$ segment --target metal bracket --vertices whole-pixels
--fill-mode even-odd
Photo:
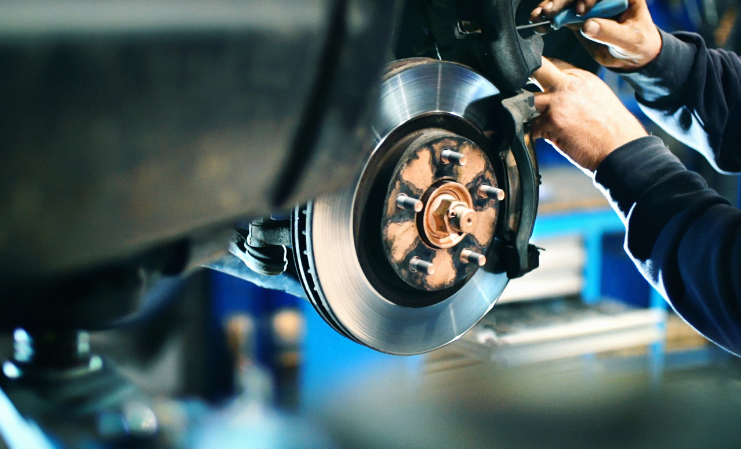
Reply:
[[[236,254],[251,269],[257,273],[270,276],[280,275],[286,271],[288,263],[286,247],[291,246],[291,235],[290,220],[267,218],[252,221],[248,226],[247,232],[243,229],[237,230],[235,237],[235,243],[239,250],[243,250],[243,254]]]
[[[540,178],[536,159],[529,134],[528,125],[531,120],[540,114],[535,108],[534,93],[522,91],[519,95],[502,100],[502,106],[508,113],[503,116],[508,117],[511,121],[508,125],[511,140],[512,152],[517,165],[520,179],[521,214],[517,230],[513,238],[506,243],[505,258],[505,268],[509,278],[517,278],[537,268],[539,264],[539,252],[537,248],[529,243],[534,227],[538,206]]]
[[[248,234],[246,240],[246,244],[253,247],[282,246],[291,246],[290,220],[268,218],[255,220],[250,223],[248,227]]]

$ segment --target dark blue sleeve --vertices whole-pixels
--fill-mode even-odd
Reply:
[[[680,316],[706,337],[735,354],[741,354],[741,212],[708,187],[700,175],[687,170],[658,137],[645,137],[626,144],[613,152],[601,163],[595,174],[595,183],[601,187],[625,222],[627,230],[625,248],[641,272],[666,299]]]
[[[727,172],[741,172],[741,59],[734,53],[706,48],[705,42],[699,35],[684,32],[673,35],[661,31],[663,43],[661,52],[657,58],[640,71],[620,74],[636,91],[636,98],[646,115],[678,140],[702,153],[717,170]]]

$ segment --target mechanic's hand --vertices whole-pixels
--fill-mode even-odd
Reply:
[[[636,70],[643,67],[655,59],[660,53],[662,46],[661,36],[651,17],[645,0],[628,0],[628,9],[618,17],[617,21],[609,19],[590,19],[585,22],[580,29],[575,30],[583,44],[597,62],[606,67],[628,70]]]
[[[576,68],[562,61],[543,58],[541,67],[532,75],[546,91],[535,95],[535,105],[541,115],[534,120],[531,130],[534,138],[545,138],[574,163],[590,172],[594,172],[607,155],[619,147],[638,138],[648,136],[647,132],[640,123],[623,105],[608,86],[592,73]]]
[[[596,4],[597,0],[543,0],[537,7],[532,10],[530,14],[530,21],[534,23],[551,18],[559,12],[573,4],[576,1],[576,11],[578,15],[582,15],[589,11]]]
[[[636,70],[642,68],[658,56],[662,47],[661,35],[652,20],[645,0],[628,0],[628,9],[615,20],[609,19],[589,19],[580,26],[574,25],[570,26],[585,47],[594,58],[598,62],[603,66],[625,70]],[[545,0],[531,12],[531,21],[536,22],[539,16],[549,19],[576,0]],[[577,13],[583,14],[591,10],[597,0],[577,0]]]

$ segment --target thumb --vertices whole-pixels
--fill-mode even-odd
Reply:
[[[615,47],[631,52],[635,51],[641,42],[642,36],[635,31],[630,26],[621,24],[613,20],[607,19],[589,19],[583,25],[581,29],[581,34],[588,39],[596,42]]]

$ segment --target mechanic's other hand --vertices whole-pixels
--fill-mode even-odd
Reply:
[[[662,46],[661,36],[651,17],[645,0],[628,0],[628,9],[615,20],[609,19],[589,19],[580,26],[572,27],[582,43],[598,63],[607,67],[628,70],[636,70],[643,67],[655,59],[660,53]]]
[[[596,4],[597,0],[543,0],[530,13],[530,21],[534,23],[551,18],[564,9],[576,2],[576,6],[575,6],[577,14],[582,15],[588,12]]]
[[[576,164],[590,172],[594,172],[607,155],[619,147],[638,138],[648,136],[647,132],[640,123],[623,105],[608,86],[592,73],[579,69],[561,61],[543,58],[541,67],[532,75],[546,91],[535,95],[535,105],[541,115],[533,121],[531,130],[534,138],[544,138]]]
[[[645,0],[628,0],[628,9],[615,20],[609,19],[589,19],[581,25],[570,25],[584,45],[597,62],[607,67],[628,70],[636,70],[648,64],[660,53],[662,45],[661,36],[653,22]],[[534,23],[551,18],[564,9],[571,6],[575,1],[577,14],[582,15],[590,11],[598,0],[544,0],[530,12],[530,20]],[[544,27],[538,31],[546,32],[548,27]]]

